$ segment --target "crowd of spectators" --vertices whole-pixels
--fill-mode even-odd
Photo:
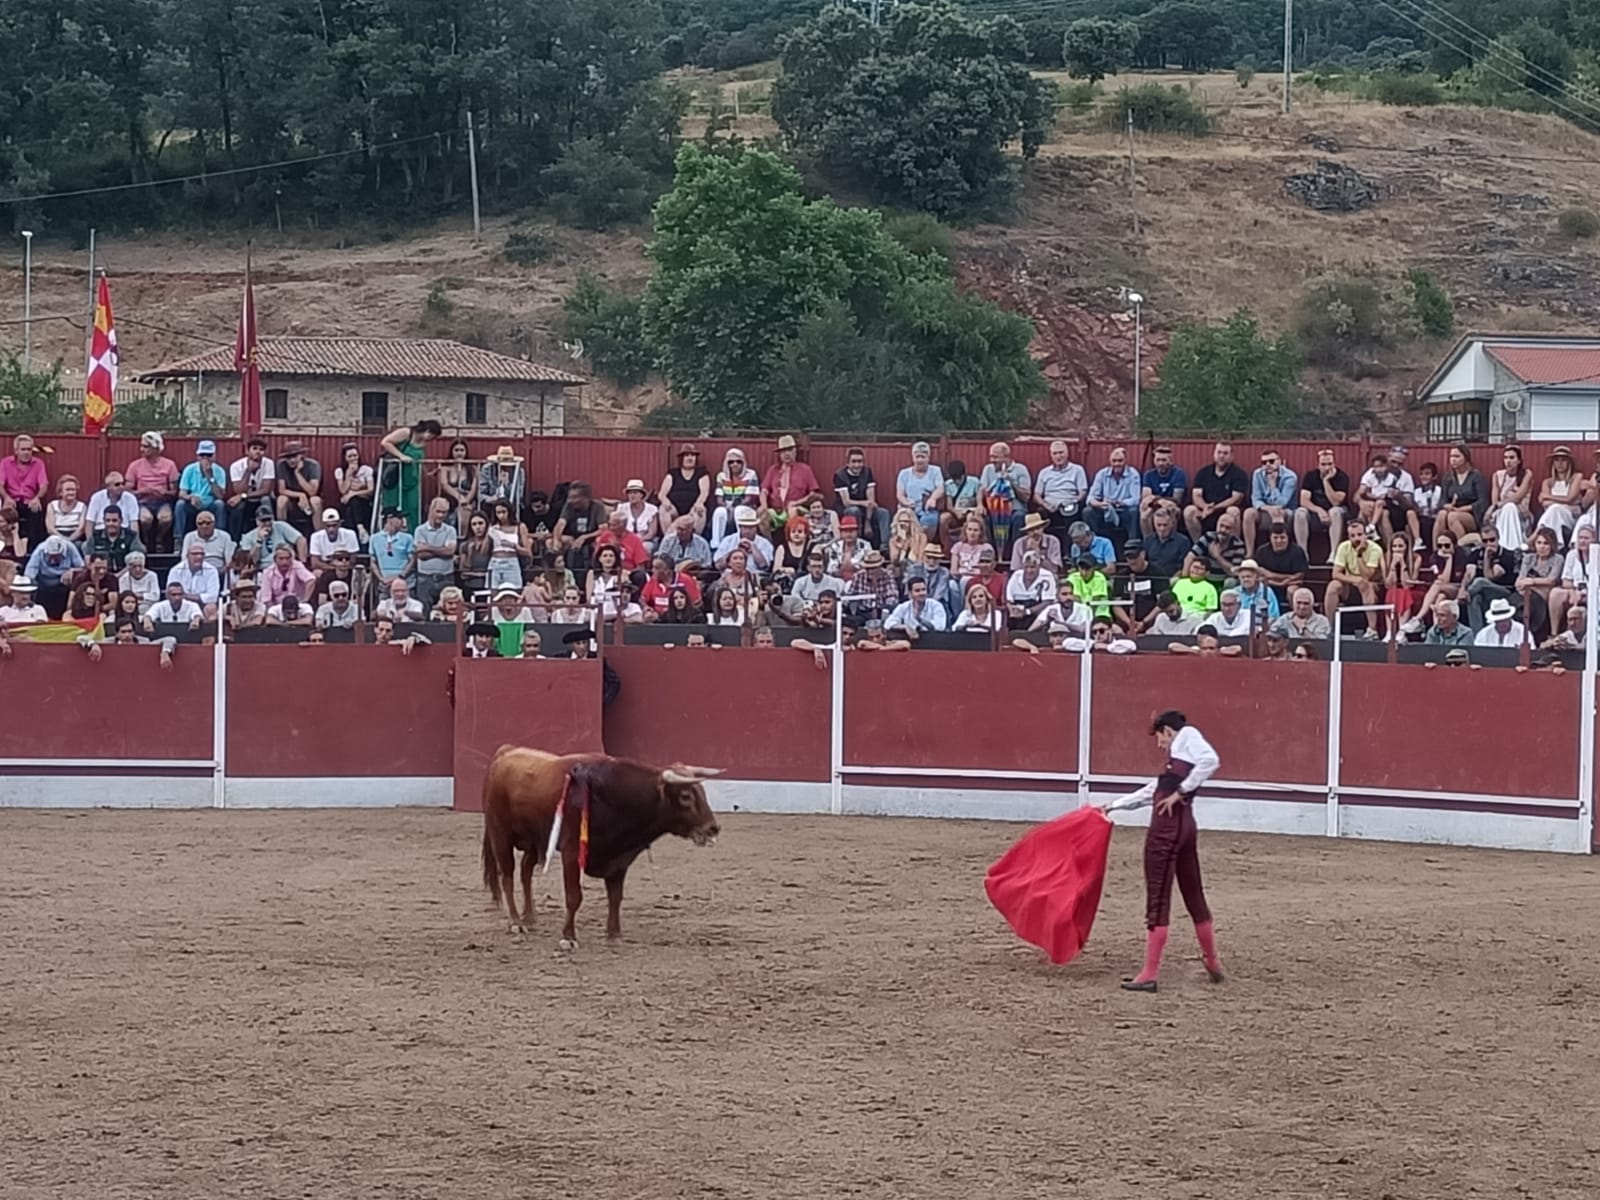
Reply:
[[[538,486],[509,445],[476,463],[461,440],[425,471],[424,448],[441,434],[436,422],[423,422],[385,437],[382,461],[368,464],[352,442],[330,474],[292,439],[272,449],[259,435],[226,467],[206,440],[183,467],[167,458],[160,433],[144,433],[139,457],[91,493],[70,474],[53,480],[25,434],[0,463],[0,624],[104,617],[108,636],[146,638],[164,630],[296,625],[311,633],[370,625],[396,641],[395,631],[433,621],[467,624],[467,653],[548,653],[533,625],[624,624],[741,627],[752,642],[787,626],[803,649],[830,644],[838,614],[853,645],[898,649],[933,634],[988,634],[995,646],[1129,653],[1164,637],[1174,652],[1319,657],[1337,628],[1354,637],[1459,646],[1580,646],[1586,624],[1588,559],[1595,541],[1597,484],[1558,446],[1540,485],[1515,446],[1487,477],[1462,445],[1412,471],[1403,446],[1374,457],[1352,474],[1330,447],[1302,479],[1271,449],[1248,471],[1221,442],[1206,463],[1182,465],[1161,445],[1141,473],[1118,447],[1103,465],[1073,463],[1068,442],[1055,441],[1036,476],[998,441],[975,473],[959,460],[936,464],[920,441],[894,479],[878,480],[857,447],[823,480],[786,435],[752,462],[736,447],[712,467],[686,442],[659,483],[633,478],[611,499],[581,480]],[[524,629],[514,647],[501,633],[508,624]],[[577,635],[560,653],[588,652]]]

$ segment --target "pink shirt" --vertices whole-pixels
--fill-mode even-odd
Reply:
[[[762,486],[773,506],[787,506],[812,493],[820,493],[822,489],[809,465],[798,462],[789,465],[789,480],[786,488],[780,486],[784,464],[778,463],[769,468],[763,480]]]
[[[301,599],[305,599],[306,585],[314,580],[314,576],[299,560],[293,560],[287,573],[280,571],[275,563],[258,575],[263,604],[269,608],[280,603],[285,595],[292,593]]]
[[[153,463],[142,455],[131,463],[124,473],[128,489],[139,499],[155,499],[176,496],[176,483],[179,473],[175,463],[164,457],[157,457]]]
[[[0,459],[0,490],[19,505],[34,500],[46,490],[48,480],[44,462],[36,453],[26,466],[18,463],[14,455]]]

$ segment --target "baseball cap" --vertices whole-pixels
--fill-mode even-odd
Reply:
[[[209,455],[214,456],[216,452],[216,446],[213,440],[206,439],[199,442],[196,448],[196,455]]]
[[[348,595],[350,590],[348,584],[342,581],[335,581],[329,584],[329,596]]]
[[[324,522],[334,521],[335,522],[343,520],[339,510],[330,507],[323,510],[321,515]]]

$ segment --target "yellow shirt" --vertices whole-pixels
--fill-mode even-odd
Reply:
[[[1335,552],[1334,568],[1349,575],[1368,577],[1381,569],[1384,559],[1382,548],[1376,542],[1369,539],[1363,545],[1359,560],[1354,545],[1348,541],[1342,542]]]

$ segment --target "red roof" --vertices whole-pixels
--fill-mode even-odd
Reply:
[[[445,339],[280,336],[260,338],[258,353],[262,375],[312,377],[350,377],[368,379],[449,380],[550,383],[579,386],[587,380],[565,371]],[[139,377],[143,380],[234,373],[234,346],[230,344],[160,366]]]
[[[1483,348],[1521,380],[1529,384],[1547,386],[1600,384],[1600,346],[1586,347],[1527,346],[1502,345],[1490,343]]]

